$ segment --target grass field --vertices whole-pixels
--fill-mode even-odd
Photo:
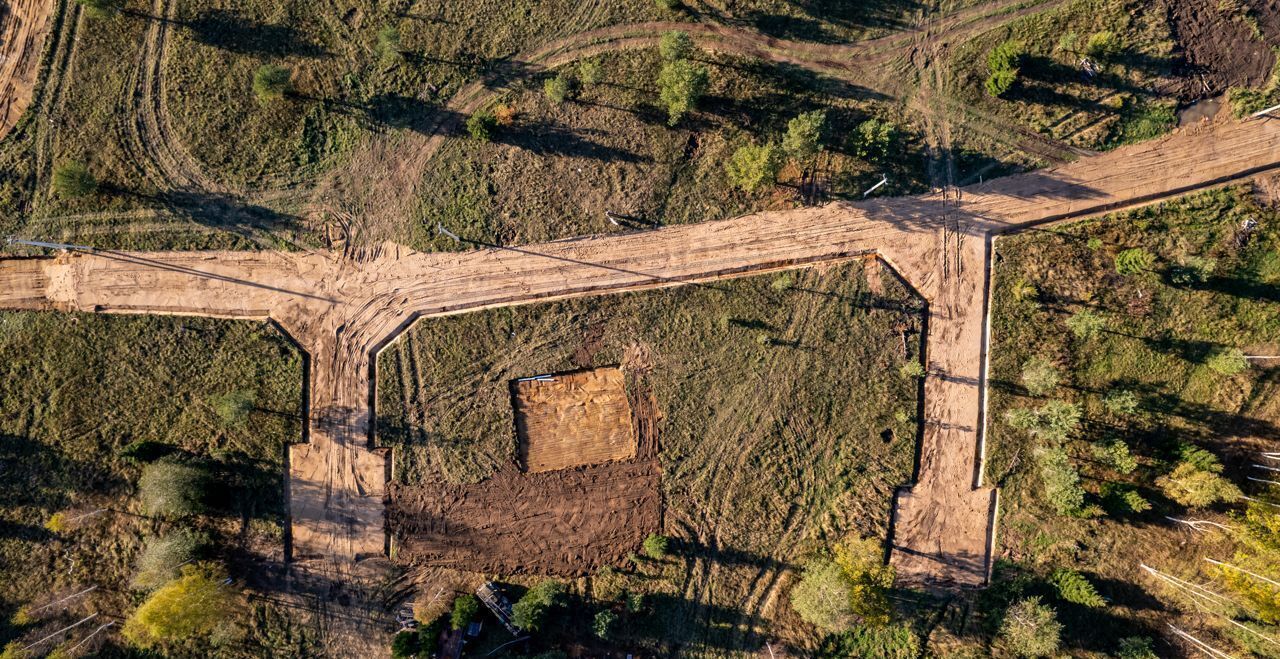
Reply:
[[[795,564],[821,545],[850,533],[884,537],[892,491],[910,476],[915,445],[916,384],[897,371],[919,352],[922,306],[895,277],[883,275],[880,294],[871,293],[861,265],[848,264],[662,291],[600,297],[423,320],[379,359],[378,435],[396,450],[397,481],[475,481],[516,460],[515,429],[508,382],[517,377],[622,363],[633,405],[651,395],[658,409],[664,528],[678,548],[673,557],[575,583],[587,611],[604,606],[598,592],[623,588],[648,594],[650,614],[628,616],[619,644],[651,653],[727,654],[755,647],[764,633],[807,648],[816,642],[781,599]],[[587,615],[546,639],[586,644]]]
[[[1229,555],[1230,542],[1221,535],[1197,534],[1169,523],[1164,516],[1223,519],[1222,505],[1192,512],[1168,498],[1153,483],[1176,459],[1179,443],[1193,443],[1220,457],[1229,477],[1248,493],[1263,491],[1247,482],[1249,451],[1275,450],[1275,429],[1280,420],[1280,369],[1260,363],[1235,375],[1222,375],[1207,364],[1212,351],[1222,345],[1242,348],[1246,354],[1275,354],[1280,342],[1280,308],[1275,297],[1280,276],[1280,213],[1257,202],[1246,186],[1201,194],[1182,200],[1098,220],[1000,239],[995,277],[991,374],[993,385],[987,471],[989,483],[1002,487],[996,584],[987,603],[996,606],[1019,592],[1051,593],[1042,580],[1056,567],[1074,567],[1092,580],[1110,604],[1101,610],[1057,602],[1071,656],[1101,656],[1114,650],[1122,636],[1165,636],[1164,623],[1177,616],[1186,628],[1202,627],[1192,608],[1181,614],[1138,569],[1138,561],[1201,582],[1200,557]],[[1006,410],[1041,405],[1046,398],[1075,402],[1083,412],[1082,424],[1064,443],[1086,491],[1086,510],[1072,517],[1055,513],[1036,469],[1035,448],[1045,445],[1008,426]],[[1061,383],[1043,396],[1030,396],[1022,381],[1023,366],[1034,357],[1045,358],[1061,372]],[[1095,456],[1096,445],[1116,438],[1126,442],[1138,462],[1131,474],[1120,473]],[[1120,276],[1113,265],[1117,253],[1141,247],[1155,256],[1144,272]],[[1081,339],[1063,324],[1084,309],[1105,319],[1105,329]],[[1147,512],[1120,511],[1112,494],[1130,487],[1153,504]],[[1126,390],[1136,395],[1137,412],[1121,414],[1106,397]],[[1182,273],[1211,261],[1216,266],[1204,281],[1188,283]]]
[[[144,539],[180,525],[141,516],[135,485],[142,465],[164,453],[186,456],[219,473],[220,486],[211,496],[212,513],[192,522],[214,538],[218,556],[229,561],[282,558],[284,444],[300,439],[301,357],[288,341],[269,327],[253,323],[184,318],[105,317],[88,314],[0,313],[0,468],[3,472],[0,540],[0,644],[33,630],[10,621],[19,606],[48,595],[97,584],[100,589],[79,604],[104,616],[126,616],[136,602],[127,585]],[[103,508],[78,530],[56,533],[44,528],[53,513],[78,514]],[[225,417],[219,400],[238,392],[251,408],[241,416]]]

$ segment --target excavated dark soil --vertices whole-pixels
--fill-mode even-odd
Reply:
[[[1221,9],[1219,0],[1169,0],[1169,18],[1176,43],[1174,72],[1178,80],[1172,91],[1186,101],[1217,96],[1232,87],[1246,86],[1255,87],[1266,84],[1276,59],[1270,47],[1280,45],[1280,0],[1237,0],[1258,23],[1265,40],[1259,40],[1248,23],[1238,15]]]

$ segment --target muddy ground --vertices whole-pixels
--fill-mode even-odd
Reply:
[[[1239,0],[1223,2],[1219,0],[1173,0],[1169,5],[1169,20],[1177,43],[1175,51],[1176,58],[1174,92],[1185,101],[1217,96],[1233,87],[1259,87],[1267,82],[1276,58],[1270,46],[1280,45],[1280,0]],[[1256,23],[1263,39],[1255,35],[1251,22]]]

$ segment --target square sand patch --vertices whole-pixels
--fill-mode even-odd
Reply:
[[[596,369],[516,380],[511,384],[521,467],[527,472],[541,472],[635,457],[637,444],[623,373],[619,368],[605,367]]]

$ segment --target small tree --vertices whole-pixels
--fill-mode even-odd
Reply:
[[[1104,30],[1091,35],[1085,46],[1085,55],[1100,61],[1106,61],[1112,59],[1121,53],[1123,49],[1123,43],[1117,34],[1108,30]]]
[[[675,126],[683,116],[693,109],[707,88],[709,75],[705,67],[696,66],[687,60],[678,60],[665,63],[661,70],[658,81],[661,101],[668,111],[668,125]]]
[[[77,198],[87,196],[96,192],[98,188],[98,182],[82,162],[74,161],[61,162],[53,170],[53,190],[61,196],[69,198]]]
[[[479,610],[480,604],[478,598],[470,594],[463,594],[454,599],[450,620],[451,629],[460,630],[464,628],[472,621]]]
[[[1107,324],[1106,320],[1103,316],[1088,310],[1082,310],[1069,317],[1066,322],[1068,328],[1076,338],[1084,340],[1091,338],[1106,328]]]
[[[544,93],[549,100],[556,104],[562,103],[569,97],[572,86],[570,80],[562,73],[544,81]]]
[[[1044,499],[1059,515],[1078,515],[1083,509],[1085,491],[1080,484],[1079,472],[1072,464],[1065,449],[1058,447],[1037,449],[1035,455],[1044,489]]]
[[[594,59],[587,59],[579,63],[578,70],[578,78],[581,83],[588,86],[598,84],[602,78],[602,68],[599,61]]]
[[[655,3],[658,8],[662,10],[672,11],[681,7],[681,3],[680,0],[655,0]]]
[[[1036,410],[1021,408],[1010,410],[1006,413],[1006,421],[1014,428],[1025,431],[1033,436],[1055,443],[1065,441],[1078,425],[1081,417],[1080,407],[1070,402],[1052,399]]]
[[[825,632],[834,633],[842,631],[851,626],[856,620],[850,605],[852,594],[852,584],[840,566],[830,559],[817,559],[806,566],[797,585],[793,589],[791,595],[792,606],[804,621]]]
[[[1002,96],[1016,83],[1020,70],[1021,62],[1025,55],[1025,49],[1021,43],[1013,40],[1008,40],[995,47],[988,55],[988,76],[984,84],[987,93],[994,97]]]
[[[1060,568],[1051,575],[1050,580],[1057,590],[1059,597],[1065,601],[1093,608],[1100,608],[1105,606],[1106,602],[1098,593],[1095,587],[1082,575],[1077,571],[1065,568]]]
[[[252,86],[256,98],[264,104],[281,100],[291,91],[291,69],[273,64],[265,64],[257,69],[254,74]]]
[[[139,488],[143,511],[148,515],[165,518],[178,518],[198,514],[205,510],[204,499],[207,482],[207,473],[199,467],[170,460],[162,460],[144,467],[139,483]]]
[[[789,156],[798,162],[807,162],[816,156],[823,147],[822,135],[826,119],[826,111],[813,111],[799,115],[788,122],[787,132],[782,142],[782,149]]]
[[[873,117],[862,122],[854,131],[852,145],[854,154],[863,160],[876,161],[882,160],[893,151],[898,132],[896,125],[888,121]]]
[[[642,548],[645,555],[650,558],[655,560],[663,558],[667,553],[669,545],[669,539],[664,535],[652,533],[644,539]]]
[[[488,141],[492,139],[492,134],[497,122],[497,118],[492,112],[486,111],[481,111],[473,114],[469,117],[466,123],[466,129],[469,135],[474,139],[484,141]]]
[[[899,371],[900,375],[905,378],[920,378],[925,376],[926,370],[919,360],[912,360],[903,364]]]
[[[96,18],[104,18],[114,16],[123,8],[123,0],[76,0],[77,3],[84,7],[90,16]]]
[[[1188,285],[1203,284],[1211,279],[1217,267],[1216,259],[1194,256],[1171,268],[1169,274],[1169,278],[1172,283],[1180,285]]]
[[[153,591],[180,576],[180,568],[200,557],[208,541],[207,536],[188,529],[181,528],[163,537],[149,539],[137,561],[135,573],[129,584],[134,590]]]
[[[208,635],[221,625],[231,613],[234,603],[234,595],[223,583],[226,576],[222,569],[211,564],[184,565],[180,577],[156,591],[130,616],[123,628],[123,635],[132,643],[143,648]]]
[[[838,543],[833,549],[835,563],[841,567],[851,584],[850,608],[863,625],[877,627],[889,624],[892,611],[889,595],[895,576],[894,568],[885,564],[880,541],[874,538],[857,539],[853,538]]]
[[[1104,407],[1112,413],[1121,416],[1127,416],[1135,414],[1139,408],[1139,401],[1137,395],[1133,391],[1125,389],[1111,390],[1104,396],[1103,403]]]
[[[402,45],[400,30],[396,26],[388,25],[378,31],[374,51],[379,60],[385,65],[392,65],[398,63],[404,59],[404,51]]]
[[[1155,651],[1152,639],[1138,636],[1121,639],[1118,649],[1115,655],[1117,659],[1159,659],[1159,655]]]
[[[1024,363],[1022,374],[1022,381],[1029,393],[1035,396],[1043,396],[1051,392],[1058,386],[1060,379],[1060,374],[1057,368],[1045,358],[1040,356],[1035,356]]]
[[[421,652],[420,637],[418,632],[411,630],[402,630],[396,634],[393,640],[391,650],[391,655],[393,659],[408,659],[416,656]]]
[[[1239,348],[1222,346],[1214,349],[1206,359],[1205,364],[1213,371],[1226,376],[1232,376],[1248,368],[1249,363],[1245,355]]]
[[[1059,649],[1062,626],[1057,620],[1055,610],[1042,603],[1039,597],[1029,597],[1016,602],[1006,610],[998,635],[998,640],[1006,650],[1019,657],[1037,658],[1053,655]]]
[[[778,149],[770,142],[763,145],[745,145],[737,149],[726,164],[726,171],[731,182],[737,187],[748,192],[753,192],[775,185],[781,165]]]
[[[603,610],[596,614],[593,621],[593,632],[599,638],[605,640],[610,640],[613,636],[615,627],[619,617],[611,611],[607,610]]]
[[[1180,463],[1169,473],[1157,479],[1156,484],[1169,498],[1184,506],[1197,507],[1207,506],[1220,501],[1229,502],[1237,500],[1243,495],[1239,488],[1221,475],[1212,471],[1199,468],[1192,463],[1184,461]]]
[[[688,59],[692,53],[694,47],[692,39],[685,31],[670,31],[663,34],[659,43],[659,51],[662,59],[669,62]]]
[[[1115,258],[1115,269],[1118,274],[1126,276],[1137,274],[1150,270],[1154,263],[1154,255],[1141,248],[1132,248],[1121,251]]]
[[[256,392],[249,390],[236,390],[217,396],[210,401],[213,408],[218,416],[226,426],[235,427],[243,426],[254,409],[256,401]]]
[[[1112,439],[1094,444],[1093,451],[1095,459],[1112,469],[1121,474],[1129,474],[1136,470],[1138,463],[1136,458],[1132,454],[1127,443],[1119,439]]]
[[[565,586],[560,582],[553,580],[546,580],[531,588],[526,593],[513,607],[512,616],[514,625],[521,630],[529,632],[535,632],[541,629],[552,610],[564,606]]]

